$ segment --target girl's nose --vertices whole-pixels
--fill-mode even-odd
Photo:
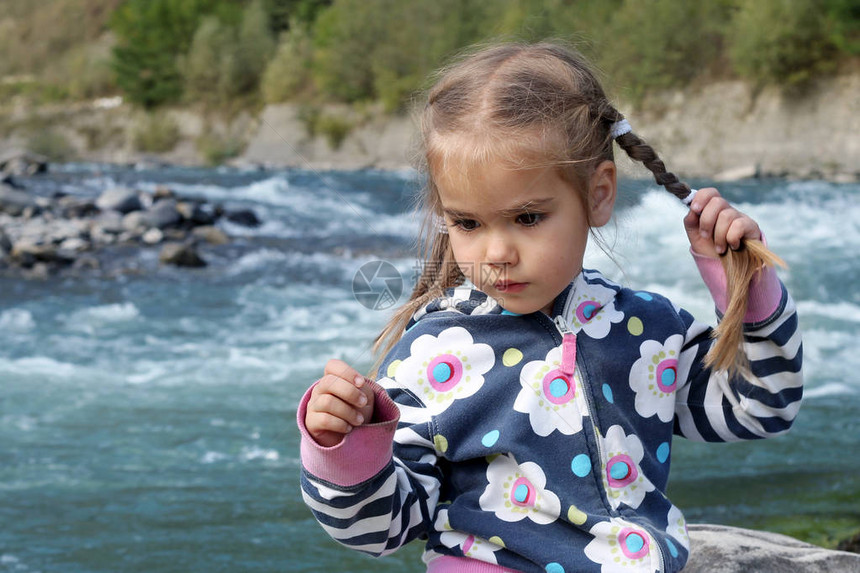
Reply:
[[[513,241],[503,233],[496,233],[488,238],[488,243],[486,249],[486,262],[493,265],[503,266],[508,266],[515,265],[518,261],[518,257],[517,250]]]

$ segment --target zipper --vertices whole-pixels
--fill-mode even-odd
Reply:
[[[558,315],[552,320],[562,337],[562,358],[561,371],[572,379],[575,371],[577,362],[576,339],[575,335],[562,315]],[[603,464],[605,457],[601,440],[601,435],[594,421],[595,406],[591,392],[583,388],[590,425],[594,434],[594,439],[600,464],[600,472],[604,471]],[[647,531],[654,542],[659,563],[658,571],[664,571],[666,564],[664,554],[657,535],[641,524],[632,522]],[[615,517],[620,517],[620,513],[614,509],[608,499],[608,493],[601,487],[605,506],[610,516]],[[585,388],[584,370],[580,367],[580,378]]]

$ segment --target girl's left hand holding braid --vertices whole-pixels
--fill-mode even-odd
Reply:
[[[704,188],[698,190],[690,206],[690,210],[684,219],[684,225],[693,251],[699,255],[717,257],[725,253],[727,248],[737,250],[740,246],[742,239],[761,239],[761,231],[757,223],[750,217],[731,206],[727,200],[723,198],[715,188]]]

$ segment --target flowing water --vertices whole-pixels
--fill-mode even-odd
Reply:
[[[379,259],[392,262],[408,284],[417,268],[410,247],[418,226],[409,209],[418,183],[411,172],[350,172],[191,170],[138,171],[91,165],[69,165],[24,182],[36,192],[90,195],[120,184],[149,190],[163,183],[180,194],[255,210],[265,223],[255,230],[224,224],[236,239],[230,246],[206,252],[210,265],[201,271],[157,267],[155,249],[137,255],[149,271],[95,278],[57,278],[42,282],[0,278],[0,572],[421,571],[418,543],[378,562],[336,546],[315,523],[300,497],[296,403],[330,356],[367,368],[372,360],[369,344],[390,313],[366,308],[352,296],[353,277],[362,264]],[[770,244],[791,266],[781,275],[798,303],[805,340],[806,401],[792,432],[783,438],[754,443],[703,445],[676,440],[670,492],[689,520],[766,528],[821,542],[860,528],[860,213],[860,185],[773,180],[721,185],[725,194],[761,223]],[[678,202],[643,181],[624,181],[616,224],[603,234],[613,256],[591,249],[585,263],[628,285],[661,292],[706,321],[712,317],[712,305],[687,253]]]

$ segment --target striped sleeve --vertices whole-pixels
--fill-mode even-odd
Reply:
[[[686,334],[678,366],[679,379],[685,381],[676,391],[675,433],[696,441],[723,442],[765,438],[779,435],[788,431],[800,407],[802,395],[802,346],[795,305],[784,286],[779,282],[779,296],[772,313],[762,320],[745,324],[743,349],[749,361],[750,371],[729,377],[725,371],[714,371],[704,366],[704,358],[713,343],[712,328],[694,320],[690,314],[681,309],[680,314],[686,328]]]
[[[384,460],[377,461],[380,436],[371,434],[377,424],[358,427],[345,437],[340,453],[323,454],[322,461],[313,453],[306,454],[304,431],[301,484],[304,501],[323,528],[333,539],[348,547],[376,556],[388,555],[413,539],[425,537],[432,522],[432,512],[439,498],[440,478],[435,450],[428,434],[429,419],[424,408],[407,392],[397,389],[390,379],[384,378],[378,381],[377,407],[387,404],[396,405],[397,415],[378,422],[390,425],[391,431],[384,446],[389,452]],[[336,472],[337,467],[353,468],[345,472]],[[348,476],[364,478],[359,481]],[[372,474],[367,477],[369,466]],[[375,463],[382,467],[377,471]]]

